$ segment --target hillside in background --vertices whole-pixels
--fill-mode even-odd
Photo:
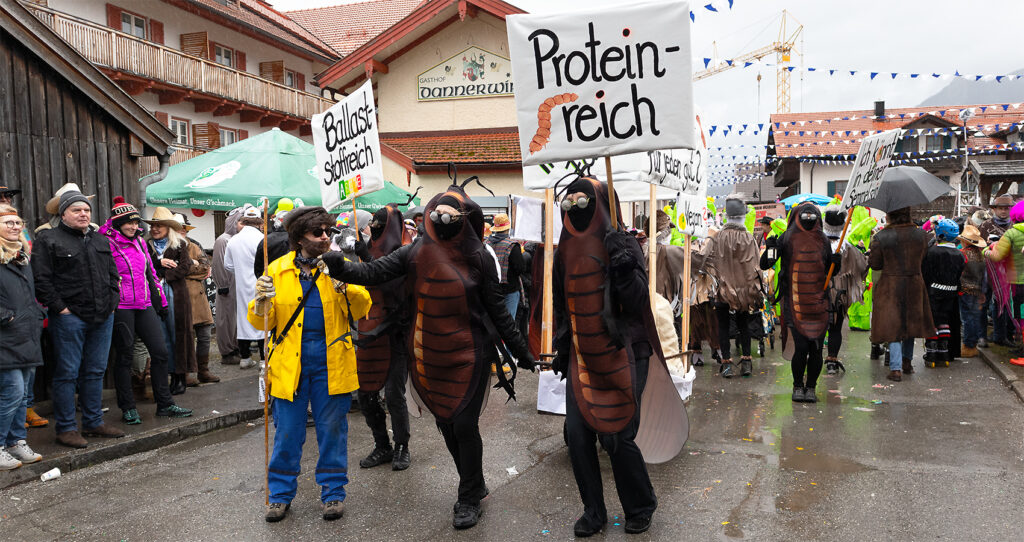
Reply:
[[[918,105],[924,107],[933,106],[1024,102],[1024,79],[1017,79],[1000,83],[994,81],[978,82],[961,79],[957,79],[952,81],[944,88]],[[1024,69],[1012,73],[1015,75],[1024,74]]]

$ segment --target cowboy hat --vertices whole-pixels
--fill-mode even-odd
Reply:
[[[991,203],[990,207],[1012,207],[1015,203],[1014,197],[1009,194],[1002,194],[994,199]]]
[[[179,232],[185,231],[184,216],[173,214],[170,210],[165,207],[155,207],[152,218],[143,221],[152,226],[159,225],[169,227]]]
[[[12,189],[5,186],[0,186],[0,196],[12,197],[21,193],[21,189]]]
[[[65,193],[70,191],[83,192],[76,183],[66,183],[56,191],[53,197],[48,200],[45,206],[45,210],[52,215],[59,215],[59,209],[60,197]],[[95,194],[86,196],[86,197],[91,200],[95,198]]]
[[[186,233],[197,228],[191,225],[188,219],[183,215],[179,213],[173,214],[173,219],[180,224]]]
[[[979,248],[984,248],[987,246],[987,242],[982,238],[979,230],[976,226],[969,224],[964,227],[963,233],[958,237],[963,241]]]
[[[493,224],[490,229],[491,233],[497,232],[501,232],[508,231],[511,227],[511,222],[508,215],[504,213],[499,213],[494,216],[493,220]]]

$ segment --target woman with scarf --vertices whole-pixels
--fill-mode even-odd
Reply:
[[[185,238],[184,219],[180,220],[165,207],[156,207],[152,219],[146,221],[150,226],[150,244],[157,256],[155,262],[157,275],[171,287],[172,295],[173,335],[170,339],[173,356],[173,368],[171,374],[170,391],[172,395],[184,394],[188,382],[185,376],[189,373],[198,371],[195,353],[195,334],[193,326],[191,300],[186,279],[192,271],[193,261],[189,256],[189,241]]]

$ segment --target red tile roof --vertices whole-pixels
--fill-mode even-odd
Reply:
[[[310,31],[332,47],[343,56],[347,55],[408,15],[420,4],[423,0],[372,0],[363,2],[291,11],[284,14]]]
[[[460,164],[496,165],[521,164],[519,135],[516,127],[438,132],[422,132],[384,133],[380,134],[381,145],[409,160],[412,166],[442,165],[452,162]]]
[[[230,6],[216,0],[187,0],[187,1],[224,17],[232,19],[252,28],[258,32],[318,56],[332,60],[336,59],[340,56],[326,43],[302,26],[260,0],[239,0],[238,6]],[[168,3],[182,5],[178,2],[172,1]]]
[[[873,110],[838,111],[810,113],[771,114],[770,136],[774,139],[775,147],[767,152],[783,157],[846,155],[856,154],[860,145],[860,140],[874,132],[906,127],[921,121],[921,125],[916,127],[963,125],[958,116],[963,108],[974,108],[977,115],[966,123],[971,132],[980,131],[989,135],[985,137],[971,137],[967,140],[971,148],[975,148],[1006,143],[1004,139],[990,137],[997,131],[993,125],[1002,125],[1002,131],[1010,124],[1024,122],[1024,108],[1009,106],[1004,110],[1001,104],[991,105],[974,105],[885,109],[885,118],[868,118],[875,115]]]

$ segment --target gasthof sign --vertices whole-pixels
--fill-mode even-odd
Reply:
[[[428,101],[509,96],[513,96],[513,85],[510,60],[495,53],[474,46],[468,48],[420,74],[417,83],[417,100]]]

